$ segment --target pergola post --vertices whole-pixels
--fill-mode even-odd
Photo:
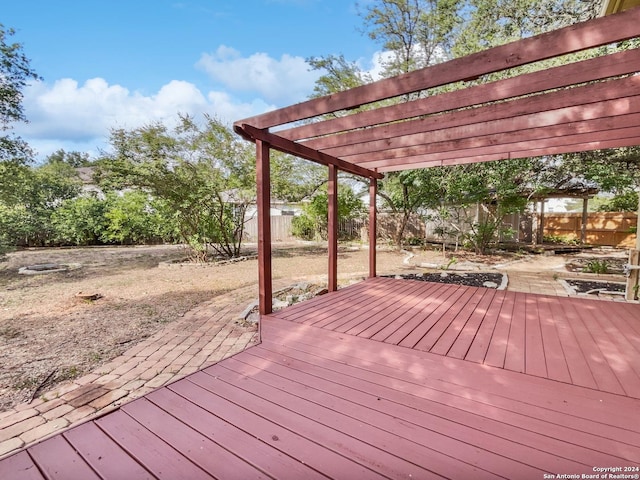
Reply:
[[[538,241],[539,245],[544,243],[545,213],[545,199],[540,200],[540,210],[537,236],[538,234]]]
[[[329,173],[328,178],[328,269],[328,291],[337,291],[337,262],[338,240],[338,201],[337,203],[338,188],[337,169],[334,165],[330,164],[328,168]]]
[[[369,278],[373,278],[376,277],[376,242],[377,218],[376,216],[377,212],[376,208],[377,188],[377,178],[370,178],[369,195]]]
[[[635,249],[630,249],[629,254],[629,275],[627,279],[625,294],[626,300],[634,300],[640,298],[640,294],[638,291],[638,285],[640,285],[640,199],[639,197],[638,216],[637,221],[636,238]],[[637,189],[638,194],[640,198],[640,189]]]
[[[586,233],[588,218],[588,196],[583,197],[582,221],[581,228],[581,244],[585,244],[586,242]]]
[[[272,313],[272,278],[271,245],[270,194],[270,145],[260,140],[256,140],[256,166],[257,202],[258,237],[259,290],[259,311],[260,315],[266,315]]]

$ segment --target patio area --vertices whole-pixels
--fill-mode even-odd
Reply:
[[[455,478],[543,478],[544,474],[594,474],[594,468],[637,466],[640,462],[640,433],[637,422],[640,411],[640,305],[526,294],[404,280],[374,278],[263,317],[261,344],[122,406],[119,410],[69,430],[0,461],[0,478]]]
[[[639,145],[640,49],[636,48],[475,84],[483,76],[638,37],[640,7],[523,40],[236,122],[235,131],[256,145],[260,344],[154,391],[103,416],[63,432],[0,461],[1,479],[242,478],[425,478],[475,479],[608,478],[619,473],[637,479],[640,455],[640,305],[378,278],[376,268],[376,209],[378,181],[386,172]],[[272,314],[273,284],[270,223],[270,151],[277,150],[328,166],[328,294]],[[363,177],[369,184],[369,279],[338,291],[338,170]],[[441,94],[432,89],[461,83],[469,86]]]

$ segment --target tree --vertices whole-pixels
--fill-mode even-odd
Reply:
[[[52,243],[55,236],[51,218],[55,210],[66,200],[76,197],[81,192],[81,183],[74,168],[66,164],[57,163],[45,164],[36,168],[10,162],[0,162],[0,176],[10,178],[14,188],[10,191],[0,195],[0,233],[3,237],[0,241],[10,245],[25,245],[44,246]]]
[[[366,34],[382,46],[389,59],[383,66],[382,76],[386,77],[422,68],[447,59],[466,55],[480,50],[591,18],[598,9],[593,3],[579,0],[552,0],[545,2],[530,0],[374,0],[366,2],[360,10]],[[399,248],[402,244],[404,230],[409,219],[422,209],[444,202],[451,206],[452,195],[437,195],[441,185],[432,181],[439,174],[408,172],[386,174],[380,185],[380,193],[385,205],[397,219],[394,241]],[[368,81],[355,64],[341,57],[323,57],[324,62],[314,62],[311,66],[326,71],[316,85],[316,92],[327,94],[353,87],[353,83]],[[518,178],[528,178],[528,190],[535,190],[544,185],[545,177],[553,170],[552,165],[536,160],[526,160],[509,165],[510,174]],[[472,184],[475,180],[490,177],[502,169],[486,163],[461,170],[467,178],[441,174],[453,181]],[[488,215],[473,233],[479,240],[477,249],[483,250],[491,233],[495,234],[499,224],[497,214],[503,207]],[[469,189],[461,201],[464,206],[472,193],[475,201],[483,205],[497,205],[492,193],[476,181],[479,194],[486,195],[482,200]],[[460,86],[456,84],[393,99],[385,102],[403,102]],[[477,82],[485,82],[504,77],[513,73],[503,72],[495,75],[481,78]],[[498,204],[506,206],[508,195]],[[370,108],[366,104],[359,109]],[[526,66],[518,71],[533,67]]]
[[[328,196],[326,184],[320,190],[308,203],[304,205],[302,215],[294,218],[292,222],[292,232],[295,236],[309,240],[319,239],[327,239],[328,213]],[[363,215],[364,211],[364,205],[361,199],[357,197],[352,188],[348,185],[340,184],[338,188],[337,205],[338,203],[338,215],[340,219],[350,219],[357,218]]]
[[[383,64],[385,77],[405,73],[446,60],[455,37],[457,29],[462,22],[461,9],[465,3],[457,0],[380,0],[366,4],[361,13],[367,34],[373,40],[381,44],[384,50],[391,53],[390,60]]]
[[[46,163],[64,163],[74,168],[76,168],[92,166],[94,163],[91,159],[88,153],[75,151],[67,152],[64,149],[60,149],[46,157]]]
[[[116,129],[111,132],[111,144],[114,152],[99,162],[97,175],[103,186],[120,188],[133,187],[149,193],[154,199],[162,201],[173,214],[181,241],[188,245],[195,260],[206,261],[209,248],[223,256],[234,257],[240,255],[247,207],[255,197],[255,162],[251,146],[237,138],[230,129],[214,118],[206,117],[202,127],[189,117],[181,117],[178,126],[172,130],[159,122],[132,130]]]
[[[40,78],[31,67],[29,59],[24,55],[22,45],[18,43],[10,43],[10,37],[16,32],[12,29],[7,29],[0,23],[0,161],[8,160],[25,163],[31,159],[32,153],[26,142],[18,137],[8,133],[12,128],[12,124],[16,122],[27,122],[22,104],[23,96],[23,90],[30,80],[36,80]]]

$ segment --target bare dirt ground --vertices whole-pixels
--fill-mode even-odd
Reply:
[[[222,265],[193,265],[167,264],[185,258],[185,251],[179,246],[142,246],[138,247],[99,247],[20,250],[0,259],[0,412],[18,403],[29,400],[40,387],[50,388],[58,383],[87,373],[109,361],[201,303],[224,294],[236,295],[238,304],[246,305],[257,298],[257,259]],[[416,272],[421,266],[430,265],[437,269],[468,266],[470,270],[510,264],[506,269],[540,270],[540,262],[562,266],[566,260],[561,257],[523,257],[516,254],[478,256],[463,252],[443,256],[442,252],[418,250],[411,260],[403,253],[391,250],[378,250],[378,273],[385,274]],[[327,265],[326,246],[300,244],[274,244],[273,271],[275,285],[288,285],[303,281],[321,283],[326,280]],[[368,250],[341,245],[338,264],[340,284],[361,279],[368,272]],[[79,268],[65,272],[36,275],[19,275],[18,269],[25,266],[44,263],[79,264]],[[77,292],[100,295],[99,300],[89,301],[76,297]],[[248,245],[245,254],[255,254],[255,246]]]
[[[204,301],[241,289],[245,292],[255,285],[255,294],[237,301],[247,303],[257,298],[257,263],[256,259],[225,265],[159,265],[184,258],[184,249],[176,246],[144,246],[140,247],[99,247],[20,250],[7,255],[0,263],[0,412],[19,402],[27,401],[40,386],[49,388],[58,383],[84,374],[107,362]],[[291,279],[291,283],[302,280],[321,278],[327,271],[326,249],[313,245],[275,245],[273,261],[274,279]],[[339,264],[340,274],[344,277],[365,275],[368,267],[367,251],[341,249]],[[80,264],[79,268],[65,272],[36,275],[19,275],[18,269],[25,266],[44,263]],[[377,258],[381,269],[392,269],[402,263],[402,253],[382,252]],[[102,295],[97,301],[82,300],[76,297],[77,292]],[[255,253],[249,245],[247,254]]]

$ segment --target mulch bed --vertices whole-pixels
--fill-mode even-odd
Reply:
[[[439,273],[426,273],[395,275],[386,275],[386,277],[392,278],[416,280],[428,282],[455,284],[475,287],[498,288],[502,284],[503,278],[503,274],[497,273],[464,273],[443,272]]]
[[[586,293],[597,294],[604,291],[607,292],[617,292],[624,293],[626,286],[624,283],[600,281],[571,279],[564,279],[577,293],[587,294]]]

